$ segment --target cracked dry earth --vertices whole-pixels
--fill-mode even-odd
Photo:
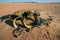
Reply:
[[[1,17],[8,14],[13,14],[15,11],[20,10],[24,10],[22,9],[26,10],[31,9],[36,10],[36,9],[40,10],[41,17],[43,18],[47,18],[49,16],[53,16],[53,20],[51,24],[48,25],[50,26],[46,26],[44,25],[45,26],[40,26],[40,28],[33,28],[30,32],[26,33],[20,33],[22,34],[18,37],[17,38],[13,36],[13,33],[12,33],[14,29],[14,27],[6,23],[6,20],[5,20],[2,22],[0,22],[0,40],[60,40],[60,3],[44,3],[46,4],[42,3],[0,3],[0,17]],[[12,24],[11,21],[10,24]]]

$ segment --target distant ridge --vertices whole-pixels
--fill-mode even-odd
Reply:
[[[11,2],[14,3],[60,3],[60,2],[35,2],[31,1],[33,2]]]
[[[48,3],[53,4],[51,3],[56,4],[60,4],[60,2],[0,2],[1,3]]]

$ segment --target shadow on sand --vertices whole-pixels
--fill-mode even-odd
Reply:
[[[34,28],[35,27],[35,24],[36,22],[39,22],[40,21],[40,24],[39,25],[36,25],[37,28],[37,27],[42,25],[43,26],[43,25],[49,26],[50,23],[52,22],[53,19],[51,16],[49,18],[46,19],[42,19],[41,17],[39,21],[36,21],[30,18],[27,18],[28,14],[27,13],[25,13],[22,15],[22,18],[21,17],[16,20],[21,20],[22,23],[23,23],[22,25],[21,24],[17,24],[18,27],[15,30],[14,29],[12,33],[13,33],[14,37],[18,37],[21,34],[21,32],[23,32],[24,31],[25,32],[26,31],[26,32],[29,32],[29,29],[25,27],[24,23],[23,23],[23,20],[24,18],[23,17],[26,17],[26,19],[33,21],[33,23],[30,23],[29,25],[33,26],[32,28]],[[5,16],[0,17],[0,21],[4,21],[4,19],[6,24],[10,25],[11,27],[15,27],[13,26],[13,21],[17,17],[16,15],[15,16],[14,15],[12,16],[13,18],[12,18],[13,20],[9,19],[9,16],[11,16],[10,14],[9,15],[5,15]],[[21,28],[25,28],[26,30],[23,29],[23,30]],[[8,19],[6,20],[6,19]],[[35,22],[35,23],[34,22]]]
[[[16,38],[20,35],[23,30],[20,29],[22,28],[26,28],[27,30],[24,31],[29,32],[29,30],[24,26],[24,23],[23,25],[19,24],[17,24],[18,26],[18,28],[14,29],[12,33],[15,38],[16,36]],[[11,14],[0,17],[0,22],[3,22],[5,19],[5,23],[14,28],[13,21],[9,19],[8,15],[9,17],[10,15]],[[30,18],[26,18],[28,19],[32,21],[34,20]],[[22,20],[23,23],[23,20],[22,18],[17,20]]]

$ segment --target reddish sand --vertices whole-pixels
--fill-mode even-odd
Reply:
[[[50,3],[52,4],[48,3],[43,4],[45,3],[0,3],[0,17],[5,16],[3,15],[13,14],[15,11],[20,10],[40,10],[41,16],[43,18],[47,18],[49,16],[55,16],[53,18],[53,22],[48,26],[40,26],[40,28],[35,28],[30,31],[31,32],[26,33],[22,33],[18,38],[14,37],[12,31],[13,33],[14,27],[9,25],[5,23],[7,21],[5,20],[2,22],[0,22],[0,40],[60,40],[60,3]]]

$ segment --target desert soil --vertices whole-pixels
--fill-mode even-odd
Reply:
[[[0,17],[10,14],[12,14],[16,11],[21,10],[40,10],[41,17],[43,18],[47,18],[49,16],[53,16],[53,20],[51,24],[48,25],[50,26],[47,26],[43,25],[45,26],[40,26],[40,28],[33,28],[30,32],[24,33],[20,33],[22,34],[18,37],[17,38],[13,36],[13,32],[15,28],[13,26],[9,25],[13,23],[12,22],[7,22],[10,20],[5,20],[5,18],[3,22],[0,22],[0,40],[60,40],[60,3],[0,3]],[[7,23],[11,23],[9,24]]]

